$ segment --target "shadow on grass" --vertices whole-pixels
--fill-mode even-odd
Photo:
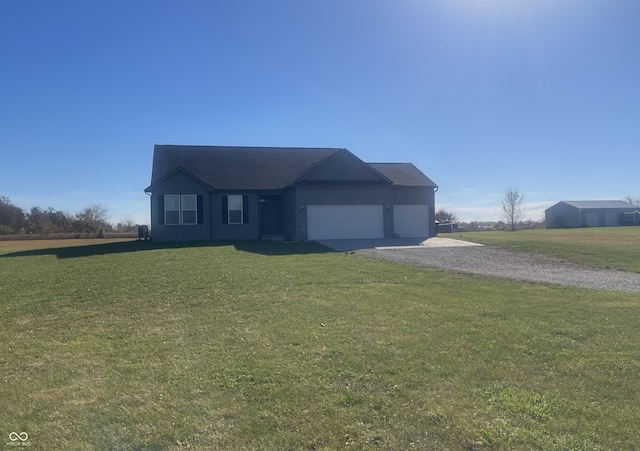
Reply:
[[[174,243],[154,243],[150,241],[134,241],[59,247],[18,251],[0,254],[0,258],[32,256],[55,255],[58,259],[72,258],[146,251],[169,249],[200,248],[232,246],[239,251],[271,256],[326,253],[335,251],[321,244],[314,242],[300,242],[290,243],[271,241],[245,240],[247,241],[205,241]]]

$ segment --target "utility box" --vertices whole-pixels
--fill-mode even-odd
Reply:
[[[149,238],[149,230],[147,225],[138,225],[138,239],[140,240],[145,239],[143,240],[148,240]]]

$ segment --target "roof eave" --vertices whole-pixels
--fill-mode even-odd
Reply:
[[[210,191],[214,191],[216,188],[208,184],[201,179],[196,176],[182,167],[178,167],[166,174],[161,177],[154,182],[153,182],[146,188],[144,190],[145,193],[152,193],[153,187],[165,181],[169,178],[176,174],[176,173],[181,172],[185,174],[196,181],[204,186]]]

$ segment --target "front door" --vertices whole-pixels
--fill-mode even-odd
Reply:
[[[261,232],[261,234],[266,235],[281,234],[282,231],[281,196],[274,196],[266,195],[260,197]]]

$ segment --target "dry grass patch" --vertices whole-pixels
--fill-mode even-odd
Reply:
[[[77,239],[33,240],[24,240],[4,241],[0,240],[0,253],[5,252],[10,252],[26,250],[55,248],[64,247],[83,246],[112,243],[124,243],[133,241],[137,241],[130,238],[111,239],[107,238],[84,239],[81,238]]]

